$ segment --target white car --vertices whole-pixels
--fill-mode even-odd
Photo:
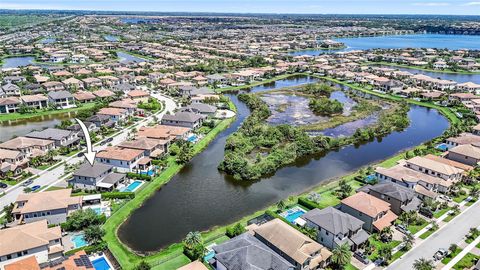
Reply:
[[[446,256],[448,255],[448,250],[443,248],[440,248],[434,255],[434,257],[433,255],[434,260],[441,260]]]

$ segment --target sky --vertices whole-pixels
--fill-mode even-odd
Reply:
[[[458,15],[480,15],[480,0],[239,0],[235,1],[231,0],[75,0],[0,0],[0,9],[46,9],[79,10],[134,11],[186,12],[207,12],[256,13],[290,13],[313,14],[435,14]]]

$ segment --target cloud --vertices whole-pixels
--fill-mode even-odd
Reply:
[[[480,2],[470,2],[463,4],[463,6],[473,6],[480,5]]]
[[[449,6],[450,4],[451,3],[443,2],[416,2],[418,3],[413,3],[414,6],[419,6],[434,7],[445,6]]]

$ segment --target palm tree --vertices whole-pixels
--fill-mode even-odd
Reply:
[[[338,246],[333,250],[332,255],[332,262],[336,264],[337,265],[339,269],[344,269],[345,266],[350,262],[352,255],[352,253],[348,244],[345,243],[340,246]]]
[[[280,200],[277,204],[276,207],[277,205],[277,207],[280,211],[285,209],[286,208],[286,204],[284,200]]]
[[[202,243],[202,237],[200,233],[201,232],[195,231],[193,232],[189,232],[186,237],[184,241],[184,245],[189,249],[191,249],[198,245]]]
[[[389,245],[385,245],[381,247],[378,252],[379,256],[381,256],[384,260],[384,261],[388,262],[392,257],[392,247]]]
[[[413,268],[416,270],[431,270],[435,269],[435,267],[433,261],[425,259],[426,258],[421,258],[417,260],[416,259],[413,265]]]
[[[410,234],[406,234],[403,238],[403,241],[405,245],[404,245],[403,249],[405,250],[409,250],[413,245],[414,241],[414,237]]]
[[[393,231],[391,227],[389,226],[381,230],[380,234],[380,238],[383,239],[387,240],[388,243],[392,237],[393,233]]]

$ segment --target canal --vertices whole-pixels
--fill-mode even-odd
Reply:
[[[203,152],[198,155],[165,185],[150,198],[145,201],[143,206],[133,212],[129,219],[119,227],[118,234],[121,240],[131,248],[139,252],[155,251],[182,240],[189,231],[206,230],[215,226],[228,224],[291,195],[300,193],[329,179],[347,174],[373,162],[385,159],[405,149],[413,147],[442,134],[449,124],[448,122],[438,111],[413,105],[408,115],[412,124],[402,132],[394,132],[382,138],[359,146],[349,146],[326,154],[304,158],[291,165],[278,170],[273,176],[254,182],[238,182],[217,170],[217,166],[223,160],[225,143],[228,136],[235,131],[249,114],[248,108],[233,95],[228,95],[239,109],[236,121],[216,138]],[[306,83],[315,82],[315,78],[305,77],[294,77],[255,87],[250,91],[257,92]]]

